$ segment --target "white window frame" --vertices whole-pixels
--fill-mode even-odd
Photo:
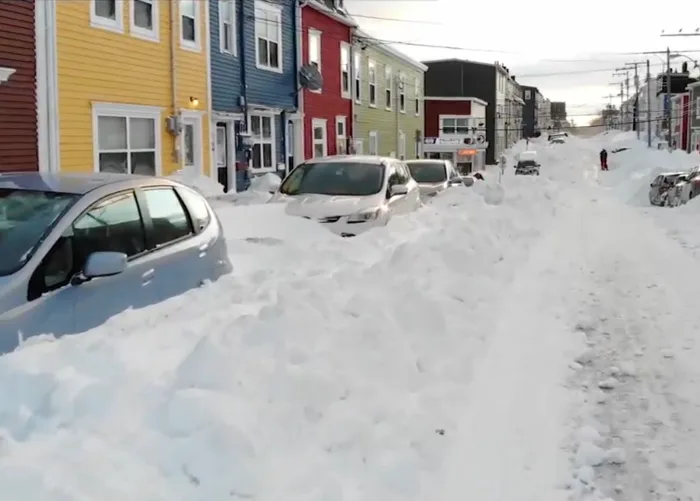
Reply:
[[[336,148],[336,153],[340,155],[341,154],[339,150],[338,145],[342,144],[345,151],[342,154],[348,154],[347,145],[347,116],[335,116],[335,126]],[[338,128],[341,123],[343,126],[343,134],[339,134]]]
[[[322,144],[323,148],[323,157],[328,156],[328,148],[327,119],[313,118],[312,121],[311,133],[312,143],[312,158],[317,158],[315,148],[317,144]],[[323,139],[316,139],[315,134],[315,130],[320,127],[323,131]]]
[[[698,96],[695,98],[696,104],[696,119],[700,119],[700,96]]]
[[[398,99],[399,101],[400,113],[405,114],[406,112],[406,88],[405,90],[406,82],[406,78],[404,74],[400,72],[399,75],[399,90],[398,88],[399,94]]]
[[[181,5],[182,0],[178,0],[178,20],[179,30],[180,46],[182,49],[194,52],[201,52],[201,41],[202,37],[201,22],[201,3],[197,0],[194,1],[195,8],[194,27],[195,41],[185,40],[183,36],[183,25],[182,20],[184,16],[182,12]]]
[[[322,32],[314,28],[308,28],[308,42],[307,55],[309,64],[317,63],[316,64],[318,70],[322,75]],[[318,53],[318,61],[314,61],[315,57],[312,53],[311,49],[313,44],[311,44],[312,38],[317,41]],[[322,93],[322,88],[317,90],[313,90],[310,92],[318,93]]]
[[[236,21],[237,11],[237,4],[236,0],[219,0],[218,4],[219,6],[219,38],[220,52],[226,54],[237,56],[237,25]],[[231,24],[231,33],[232,41],[230,50],[225,50],[224,39],[224,24]],[[227,3],[231,5],[231,19],[225,19],[223,6]]]
[[[376,108],[377,106],[378,91],[377,86],[377,68],[376,63],[373,59],[369,59],[368,64],[368,105],[372,108]],[[374,86],[374,102],[372,102],[372,94],[371,90]],[[373,71],[374,72],[373,79],[372,76]]]
[[[456,136],[463,136],[471,133],[472,119],[473,117],[470,115],[449,115],[439,114],[439,135]],[[459,119],[467,120],[467,132],[465,133],[456,132],[452,133],[443,133],[443,124],[445,119],[456,120],[461,120]]]
[[[99,116],[127,118],[127,128],[126,132],[127,136],[127,164],[130,172],[130,154],[132,151],[129,147],[129,118],[142,118],[154,120],[155,134],[155,176],[162,176],[162,143],[161,139],[162,111],[160,107],[112,103],[93,103],[92,108],[92,138],[93,160],[93,168],[94,172],[100,172],[99,159],[100,150],[99,147],[99,133],[98,120]]]
[[[114,20],[98,16],[96,13],[96,5],[95,0],[90,0],[90,27],[103,29],[117,33],[124,34],[124,5],[123,0],[115,0],[115,13],[116,19]]]
[[[251,136],[251,155],[249,161],[249,167],[251,171],[257,173],[276,172],[277,168],[276,141],[276,116],[273,112],[261,111],[257,111],[248,113],[247,122]],[[264,158],[263,144],[271,144],[271,153],[272,165],[258,168],[253,168],[253,160],[252,149],[254,144],[261,144],[261,163]],[[271,124],[271,138],[263,138],[262,133],[263,130],[262,123],[263,116],[270,118]],[[253,132],[251,126],[253,117],[259,117],[261,121],[259,137],[253,136]]]
[[[353,64],[351,46],[347,43],[341,40],[340,45],[340,84],[341,96],[345,99],[352,99],[352,89],[353,87],[351,77],[352,77],[352,73],[351,69]],[[343,89],[343,73],[347,72],[348,89]],[[343,69],[343,55],[347,54],[347,67]]]
[[[182,111],[181,114],[182,117],[183,131],[180,136],[181,165],[181,168],[192,168],[192,170],[200,174],[205,175],[203,171],[203,136],[202,115],[200,112],[186,111]],[[193,126],[194,136],[193,148],[194,150],[194,165],[186,165],[184,138],[184,126],[189,125]]]
[[[354,154],[359,155],[363,155],[364,153],[364,140],[360,138],[361,139],[354,139]]]
[[[525,90],[525,100],[530,100],[532,96],[531,95],[531,90]]]
[[[131,36],[148,41],[159,42],[159,31],[160,17],[159,10],[160,0],[130,0],[130,32]],[[141,27],[135,26],[135,5],[137,1],[151,4],[152,11],[153,27],[151,30]]]
[[[379,148],[379,142],[378,131],[371,131],[369,132],[368,155],[378,156]]]
[[[384,80],[385,86],[384,91],[384,105],[385,109],[389,111],[393,109],[393,102],[394,98],[393,87],[393,73],[392,69],[389,65],[385,65],[384,72]],[[387,107],[387,91],[388,93],[389,100],[388,98],[389,105]]]
[[[276,17],[275,24],[277,28],[278,42],[278,53],[279,63],[277,68],[271,66],[260,62],[258,38],[263,38],[267,41],[267,38],[259,36],[257,28],[257,22],[255,22],[254,34],[255,54],[255,60],[256,68],[276,73],[283,73],[283,56],[282,9],[275,5],[259,0],[255,0],[255,17],[257,17],[257,10],[265,11],[267,14],[271,14]]]
[[[400,130],[398,140],[399,144],[399,148],[398,157],[401,161],[406,160],[406,136],[404,132],[405,131]]]
[[[360,51],[353,52],[354,86],[354,99],[356,104],[361,104],[362,98],[362,84],[362,55]]]
[[[420,116],[420,104],[422,99],[421,90],[421,85],[420,78],[416,77],[414,80],[414,84],[415,100],[414,108],[415,116]]]

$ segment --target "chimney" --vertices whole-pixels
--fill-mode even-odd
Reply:
[[[514,74],[512,77],[511,75],[512,80],[515,82],[516,82],[516,78]]]
[[[687,62],[683,62],[682,65],[682,73],[688,73],[688,64]]]

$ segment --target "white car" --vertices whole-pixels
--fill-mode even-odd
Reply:
[[[421,204],[418,185],[403,161],[388,157],[347,155],[311,159],[298,166],[287,176],[269,202],[287,202],[286,212],[291,215],[315,220],[323,224],[330,230],[344,237],[351,237],[378,226],[385,226],[393,215],[409,213],[419,208]]]
[[[455,169],[449,160],[423,159],[406,160],[406,163],[414,180],[418,183],[421,197],[432,197],[452,186],[459,185],[464,185],[471,186],[474,182],[473,178],[460,176]]]

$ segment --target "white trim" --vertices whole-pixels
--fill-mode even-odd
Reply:
[[[377,89],[378,85],[377,84],[378,79],[377,76],[377,65],[375,60],[369,59],[368,62],[368,106],[372,108],[377,108],[377,102],[378,96]],[[374,86],[374,102],[373,104],[372,99],[371,87]],[[374,79],[371,78],[372,70],[374,71]]]
[[[263,161],[264,157],[262,144],[271,144],[271,157],[272,165],[268,167],[264,166],[257,168],[253,168],[253,155],[251,154],[249,161],[249,166],[252,172],[260,173],[269,172],[276,172],[277,168],[276,135],[276,118],[280,115],[272,111],[262,110],[249,111],[247,121],[249,132],[253,140],[253,144],[261,144],[261,164]],[[266,117],[270,117],[271,138],[262,138],[262,119]],[[260,137],[252,137],[252,117],[260,117]]]
[[[354,73],[353,78],[353,84],[354,100],[356,104],[361,104],[362,100],[362,56],[361,52],[357,51],[353,51],[353,69]]]
[[[399,72],[399,76],[398,95],[399,109],[400,113],[405,114],[406,112],[406,76],[403,72]],[[401,102],[401,98],[403,98],[403,103]]]
[[[341,88],[340,86],[341,96],[345,99],[352,99],[352,92],[353,88],[351,67],[354,63],[352,56],[351,45],[344,41],[340,41],[340,80]],[[347,70],[348,90],[343,90],[343,56],[344,52],[347,56]]]
[[[336,141],[336,152],[338,155],[343,154],[348,154],[347,147],[347,139],[348,135],[347,122],[347,117],[339,115],[335,117],[335,123],[334,134]],[[343,126],[343,132],[341,135],[338,131],[339,126],[341,123]],[[340,143],[344,151],[343,153],[340,153],[339,148]]]
[[[421,94],[422,87],[421,82],[419,77],[414,77],[414,113],[416,117],[420,117],[421,105],[420,107],[422,97]]]
[[[221,53],[231,55],[235,57],[238,55],[237,46],[237,4],[236,0],[219,0],[218,3],[219,25],[219,48]],[[231,32],[232,42],[230,51],[224,48],[224,23],[231,24]],[[232,15],[232,19],[225,20],[222,12],[224,3],[225,5],[227,3],[231,4]]]
[[[211,75],[211,35],[209,2],[205,2],[204,8],[205,10],[205,46],[204,44],[207,71],[207,75]],[[209,133],[209,139],[208,143],[209,153],[209,175],[213,180],[218,180],[218,173],[215,167],[214,151],[215,145],[215,131],[210,124],[208,129]],[[210,76],[207,80],[207,111],[208,117],[212,118],[212,84]]]
[[[37,102],[38,154],[39,168],[40,172],[60,172],[60,162],[58,106],[54,103],[58,103],[57,59],[56,26],[56,2],[37,2],[35,12],[36,46],[36,80]]]
[[[130,35],[133,37],[148,41],[159,42],[160,14],[159,5],[160,7],[161,0],[130,0]],[[151,30],[141,27],[135,26],[135,3],[138,1],[150,4],[152,11],[152,19],[153,27]]]
[[[375,156],[379,154],[379,136],[378,131],[374,130],[369,132],[368,155],[372,155]],[[374,141],[374,153],[372,146]]]
[[[438,135],[441,136],[445,135],[450,136],[462,136],[471,134],[471,120],[475,118],[471,115],[461,115],[443,114],[439,114],[438,117]],[[448,120],[455,120],[455,132],[443,132],[443,121]],[[457,132],[457,120],[466,120],[467,124],[467,132]]]
[[[364,153],[364,140],[361,138],[357,138],[353,141],[354,143],[354,147],[356,156],[357,155],[363,155]]]
[[[429,96],[424,96],[423,99],[425,101],[472,101],[476,103],[484,106],[488,106],[487,102],[481,99],[474,97],[451,97]]]
[[[401,160],[406,160],[406,136],[403,130],[400,130],[399,133],[398,141],[399,145],[399,149],[397,157]]]
[[[6,83],[9,79],[16,71],[14,68],[4,67],[0,67],[0,84]]]
[[[384,91],[383,95],[384,105],[385,110],[389,111],[393,109],[394,101],[394,76],[393,71],[391,66],[385,64],[384,69]],[[388,102],[389,104],[387,106],[387,91],[389,96]]]
[[[276,73],[283,73],[283,42],[282,23],[283,23],[281,7],[266,2],[261,0],[255,0],[254,5],[255,13],[253,21],[255,23],[254,30],[255,58],[255,66],[259,69]],[[278,67],[276,68],[266,64],[261,64],[260,61],[258,38],[263,38],[269,43],[268,37],[260,37],[258,33],[257,13],[258,9],[269,14],[273,14],[276,18],[274,25],[277,27],[278,42]],[[269,58],[269,49],[268,56]]]
[[[102,29],[120,34],[124,33],[124,10],[123,0],[115,0],[115,15],[116,19],[113,20],[96,15],[96,5],[95,0],[90,0],[90,27],[95,28]]]
[[[529,89],[525,89],[524,94],[524,99],[529,101],[530,100],[532,99],[532,91]]]
[[[92,134],[93,168],[94,172],[100,172],[99,165],[99,137],[98,118],[101,116],[109,116],[126,118],[127,122],[126,134],[127,146],[126,152],[128,158],[131,151],[129,144],[129,119],[134,118],[142,118],[154,120],[155,143],[154,148],[155,176],[162,176],[162,146],[161,135],[162,123],[161,116],[163,109],[159,107],[113,103],[91,102],[92,114]]]
[[[201,17],[201,3],[197,0],[176,0],[178,3],[178,21],[179,31],[180,47],[181,49],[193,52],[201,52],[202,40]],[[182,1],[192,1],[195,7],[194,28],[195,41],[185,40],[183,36],[183,25],[182,21],[183,17],[187,17],[182,13]]]
[[[696,96],[698,97],[695,97],[696,119],[700,119],[700,96]]]
[[[322,144],[323,148],[323,153],[322,157],[328,156],[328,142],[327,123],[327,119],[313,118],[312,121],[312,128],[311,132],[312,138],[312,158],[317,158],[315,148],[317,144]],[[323,138],[319,140],[315,138],[315,130],[320,127],[323,131]]]
[[[181,156],[181,168],[186,169],[191,167],[198,175],[204,175],[203,168],[203,150],[204,146],[203,135],[203,113],[194,111],[181,111],[183,130],[179,137]],[[193,128],[193,138],[194,162],[191,166],[185,165],[185,153],[184,136],[185,138],[184,127],[190,124]]]
[[[377,42],[370,45],[375,50],[382,52],[390,57],[397,59],[404,63],[424,72],[429,69],[426,65],[416,61],[385,43],[378,42],[371,36],[365,32],[359,30],[356,32],[356,36],[373,41]]]
[[[310,65],[315,63],[319,72],[322,73],[322,32],[314,28],[309,28],[307,35],[307,57]],[[314,61],[315,57],[312,54],[312,38],[317,40],[318,54],[318,60]],[[311,90],[311,92],[319,94],[324,90],[322,88],[317,90]]]

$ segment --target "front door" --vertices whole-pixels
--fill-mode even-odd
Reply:
[[[291,172],[295,166],[295,156],[294,154],[296,142],[295,125],[293,121],[287,121],[287,135],[285,144],[286,152],[286,165],[287,173]]]
[[[225,192],[229,192],[229,155],[228,132],[228,128],[226,122],[218,122],[216,125],[216,150],[217,172],[217,179],[220,184],[224,186]]]

